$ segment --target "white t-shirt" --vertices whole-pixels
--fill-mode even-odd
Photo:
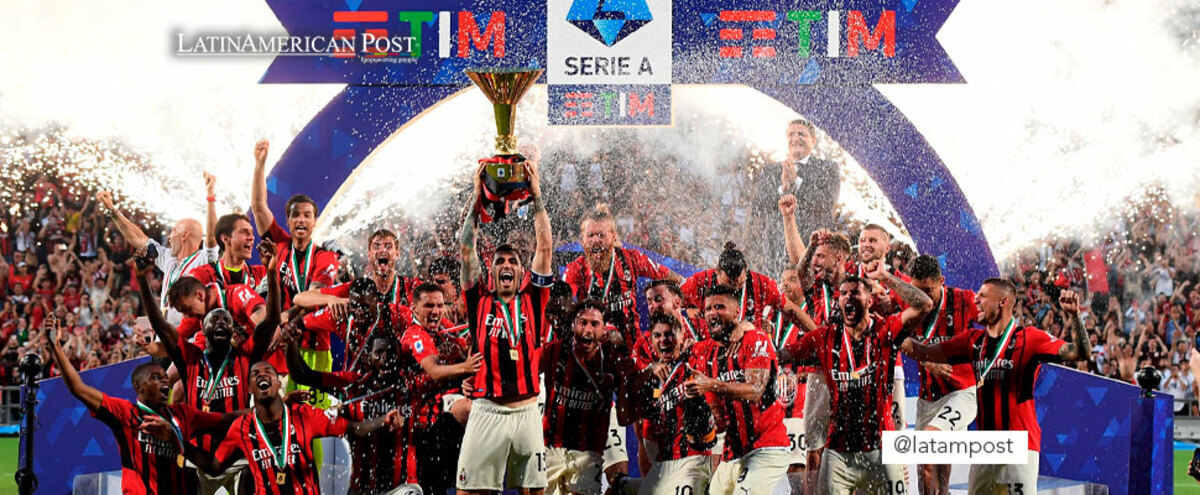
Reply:
[[[165,305],[167,293],[171,285],[176,280],[195,268],[218,260],[220,256],[219,248],[215,246],[210,248],[201,247],[197,252],[187,255],[181,260],[176,258],[170,248],[164,246],[154,239],[150,239],[147,244],[147,248],[152,245],[157,249],[158,255],[155,260],[155,265],[164,275],[159,297],[160,305],[164,310],[165,317],[172,325],[177,325],[182,321],[183,315],[174,309]]]

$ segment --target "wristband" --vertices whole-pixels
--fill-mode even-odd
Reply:
[[[206,197],[207,202],[212,203],[214,203],[216,198],[215,197],[214,195],[210,195]]]

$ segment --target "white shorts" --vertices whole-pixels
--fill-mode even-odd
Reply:
[[[810,373],[807,380],[804,410],[805,432],[806,436],[805,440],[806,448],[810,451],[815,451],[824,448],[829,427],[830,405],[830,395],[827,384],[822,373]]]
[[[546,454],[547,465],[546,476],[547,482],[546,495],[567,495],[574,493],[589,495],[601,495],[601,478],[603,474],[601,454],[595,452],[565,449],[560,447],[548,447]]]
[[[457,488],[463,490],[503,490],[506,485],[510,488],[544,488],[546,484],[546,458],[541,417],[535,403],[515,408],[500,405],[486,399],[476,399],[472,407],[470,420],[467,424],[458,461]]]
[[[1037,488],[1039,465],[1039,452],[1032,450],[1028,450],[1028,464],[994,465],[971,465],[969,476],[969,486],[968,491],[969,495],[985,494],[992,495],[1000,486],[1004,486],[1009,494],[1037,494]]]
[[[852,495],[858,491],[868,494],[893,495],[905,494],[907,489],[904,477],[903,466],[896,464],[888,465],[882,464],[882,450],[863,452],[841,453],[832,449],[827,449],[823,452],[818,476],[819,492],[831,495]]]
[[[786,448],[764,448],[752,451],[738,459],[722,462],[714,471],[708,491],[709,495],[771,495],[778,484],[786,475],[791,455]]]
[[[787,430],[787,433],[790,443],[791,460],[790,465],[806,465],[807,457],[807,451],[805,441],[805,422],[803,418],[784,418],[783,423]]]
[[[907,421],[905,413],[906,394],[904,374],[902,367],[896,367],[893,383],[892,403],[891,409],[896,430],[903,430],[907,428]]]
[[[637,495],[703,495],[706,489],[712,474],[712,461],[709,455],[695,455],[678,459],[652,463],[652,467],[641,482]]]
[[[418,484],[403,484],[383,493],[386,495],[423,495],[423,490]]]
[[[916,430],[924,430],[931,426],[941,431],[965,431],[970,423],[974,421],[977,413],[976,388],[972,386],[965,389],[955,391],[945,395],[936,401],[918,400]]]
[[[610,410],[610,415],[608,429],[608,436],[605,449],[603,453],[603,469],[606,470],[612,466],[620,463],[629,461],[626,442],[626,427],[620,426],[617,419],[616,407],[615,403]]]

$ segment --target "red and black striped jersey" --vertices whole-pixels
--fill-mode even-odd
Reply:
[[[657,462],[676,460],[695,455],[710,455],[710,450],[695,450],[688,441],[683,429],[684,419],[685,382],[693,377],[693,372],[687,364],[691,356],[685,354],[669,366],[670,372],[665,383],[654,377],[648,381],[643,389],[634,391],[634,398],[639,416],[647,421],[642,436],[656,442],[659,448],[655,460]]]
[[[814,367],[794,362],[781,366],[774,385],[777,399],[784,411],[785,418],[803,418],[804,403],[806,390],[806,376],[810,373],[817,371]],[[773,311],[764,330],[770,333],[771,340],[776,350],[784,349],[796,345],[806,332],[796,316],[786,311]]]
[[[652,348],[649,331],[640,333],[630,351],[632,355],[633,363],[639,371],[650,364],[658,360]],[[707,323],[700,315],[700,311],[692,311],[690,317],[686,312],[682,321],[685,339],[693,343],[709,339],[710,335]]]
[[[609,416],[611,410],[619,357],[612,347],[602,345],[596,355],[585,361],[575,354],[569,340],[558,340],[545,345],[541,351],[540,362],[546,389],[546,398],[543,422],[545,442],[547,446],[600,453],[604,451],[608,436]]]
[[[865,452],[879,449],[883,430],[894,429],[891,408],[892,364],[896,347],[907,337],[899,314],[884,319],[873,315],[869,327],[859,339],[855,339],[841,326],[823,326],[809,333],[788,349],[798,362],[818,364],[829,387],[831,404],[828,446],[840,452]]]
[[[215,284],[222,288],[238,285],[243,285],[256,288],[266,279],[266,267],[262,265],[251,265],[243,261],[242,266],[235,269],[228,268],[219,260],[203,265],[197,266],[186,274],[195,278],[206,285]]]
[[[238,326],[240,335],[235,336],[235,339],[248,340],[253,333],[255,326],[252,320],[253,313],[261,307],[265,306],[265,301],[248,285],[233,285],[225,287],[216,286],[217,292],[217,301],[209,301],[210,309],[223,308],[229,312]],[[177,327],[177,331],[182,339],[192,341],[203,350],[205,346],[201,319],[192,317],[185,317]],[[216,284],[208,284],[210,288]]]
[[[248,407],[249,401],[248,377],[251,365],[250,354],[251,343],[245,341],[241,346],[232,346],[226,356],[218,358],[212,358],[202,350],[193,344],[181,341],[180,350],[186,368],[180,377],[184,385],[182,402],[196,408],[217,413],[229,413]],[[219,439],[214,438],[214,433],[219,436],[220,432],[207,432],[200,435],[197,439],[197,445],[202,449],[211,451]]]
[[[765,275],[748,270],[745,284],[737,288],[740,307],[739,319],[753,323],[758,328],[764,328],[765,318],[772,310],[782,307],[783,301],[776,282]],[[716,269],[708,269],[696,273],[686,279],[680,288],[684,295],[684,303],[686,307],[703,308],[703,298],[708,290],[719,283]]]
[[[425,375],[424,386],[420,387],[413,397],[413,412],[412,417],[415,427],[419,429],[426,428],[434,424],[442,412],[442,398],[447,394],[461,392],[461,379],[434,381],[426,374],[419,363],[430,356],[435,357],[437,364],[443,365],[460,363],[466,359],[469,346],[467,325],[440,329],[432,334],[420,325],[412,324],[404,333],[400,340],[403,366],[407,365],[414,375]]]
[[[790,443],[783,422],[783,411],[776,399],[773,384],[778,372],[775,349],[768,335],[758,330],[745,331],[735,352],[725,353],[727,346],[715,340],[706,340],[693,345],[690,364],[695,371],[725,382],[747,382],[747,370],[764,370],[768,373],[766,386],[759,401],[748,401],[710,394],[708,399],[714,410],[714,414],[725,427],[725,449],[721,458],[726,461],[739,458],[756,449],[775,447],[788,447]]]
[[[277,495],[319,495],[320,489],[312,451],[313,438],[345,435],[350,423],[343,416],[332,420],[321,411],[305,404],[287,405],[289,428],[284,439],[284,419],[270,423],[260,423],[255,412],[241,416],[235,420],[214,454],[216,462],[223,465],[237,458],[246,458],[249,462],[249,475],[256,494]],[[277,467],[277,455],[286,455],[284,470]],[[266,439],[259,435],[259,425],[266,432]],[[284,475],[282,484],[278,483],[280,472]],[[285,454],[284,447],[285,443],[289,447]]]
[[[184,468],[178,463],[181,444],[176,440],[165,442],[139,429],[144,417],[151,415],[128,400],[108,396],[104,394],[97,410],[91,411],[91,415],[107,425],[112,431],[118,445],[122,469],[122,492],[126,494],[175,494],[190,493],[185,482]],[[189,439],[199,430],[213,427],[220,424],[222,416],[218,414],[203,413],[186,404],[167,405],[168,416],[163,418],[176,427],[183,439]]]
[[[379,302],[397,304],[402,306],[411,307],[410,303],[413,298],[413,292],[416,287],[422,283],[419,279],[396,274],[393,278],[392,282],[386,291],[381,291],[379,295]],[[351,282],[345,282],[322,288],[320,292],[324,294],[345,299],[349,297]]]
[[[1040,452],[1040,426],[1037,420],[1033,390],[1034,384],[1040,364],[1044,362],[1061,362],[1058,351],[1068,343],[1034,327],[1018,328],[1015,324],[1012,331],[994,338],[982,329],[967,329],[951,340],[941,344],[942,352],[955,364],[965,362],[971,364],[978,380],[982,382],[976,392],[978,405],[977,422],[979,430],[991,430],[1028,431],[1028,448]]]
[[[922,343],[930,345],[949,341],[970,327],[977,317],[978,310],[974,302],[975,295],[973,291],[944,286],[944,291],[937,306],[923,321],[913,337]],[[952,366],[952,374],[949,378],[935,377],[923,366],[919,368],[921,382],[920,398],[927,401],[935,401],[952,392],[975,386],[975,376],[970,363],[965,362]]]
[[[412,321],[412,313],[408,307],[394,304],[388,304],[382,318],[371,322],[356,320],[353,316],[343,319],[336,318],[331,310],[324,308],[303,317],[302,322],[304,331],[300,341],[302,349],[329,350],[331,346],[330,333],[334,333],[344,341],[346,349],[344,369],[355,371],[362,371],[356,368],[365,356],[365,346],[369,339],[378,332],[387,332],[397,338],[402,330]]]
[[[549,278],[538,276],[525,283],[510,301],[504,302],[492,291],[487,290],[482,279],[464,291],[468,312],[473,351],[482,354],[483,362],[473,381],[474,396],[485,398],[533,395],[539,392],[539,376],[538,350],[545,340],[549,326],[545,317],[545,308],[549,298],[549,287],[539,286],[531,280]]]
[[[816,326],[819,327],[827,325],[830,316],[839,311],[837,307],[839,296],[838,287],[819,281],[815,281],[812,287],[805,289],[804,293],[806,310]]]
[[[416,452],[413,436],[414,422],[411,414],[406,414],[401,428],[395,431],[385,427],[375,431],[364,437],[350,437],[353,473],[350,481],[353,490],[358,493],[385,493],[403,484],[418,484]],[[346,418],[352,421],[360,422],[384,416],[393,409],[399,409],[404,413],[414,398],[408,389],[396,389],[391,392],[364,399],[347,407]]]
[[[568,265],[564,274],[564,281],[569,284],[576,299],[581,301],[588,298],[593,298],[604,302],[610,315],[605,318],[611,323],[616,322],[613,315],[621,315],[624,320],[617,327],[627,343],[635,342],[638,334],[639,320],[637,310],[637,282],[639,278],[661,279],[667,278],[670,273],[669,269],[656,263],[640,251],[614,246],[609,267],[600,271],[593,271],[589,266],[585,256],[581,256]]]
[[[316,246],[315,241],[310,239],[309,246],[303,250],[292,251],[292,236],[275,221],[263,238],[276,243],[277,253],[282,259],[279,269],[280,282],[283,291],[282,310],[290,309],[295,296],[311,288],[314,283],[318,283],[325,287],[332,286],[335,282],[340,265],[336,254]]]

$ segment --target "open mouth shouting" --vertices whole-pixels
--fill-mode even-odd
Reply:
[[[257,380],[255,384],[260,392],[265,393],[269,392],[271,385],[271,381],[267,376],[262,376]]]

